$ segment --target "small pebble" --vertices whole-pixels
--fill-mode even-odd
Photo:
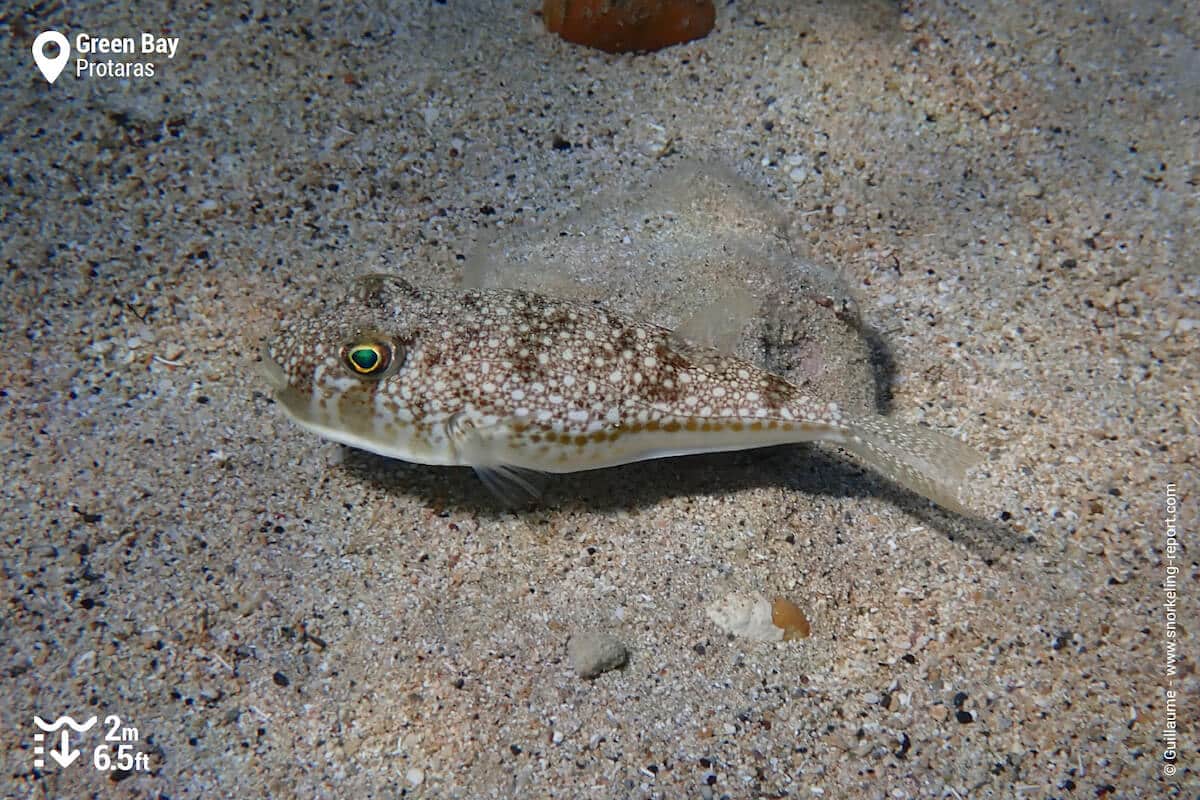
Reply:
[[[423,783],[424,778],[424,774],[422,770],[418,768],[409,768],[406,773],[406,779],[409,784],[414,787],[419,786]]]
[[[772,604],[772,624],[783,630],[783,641],[790,641],[809,637],[811,630],[809,622],[801,609],[789,600],[782,597],[777,597]]]
[[[715,21],[715,8],[712,0],[627,0],[617,3],[603,0],[544,0],[542,15],[546,29],[573,43],[585,45],[612,53],[625,52],[648,52],[703,37],[711,31]]]
[[[756,641],[781,641],[784,637],[784,630],[773,623],[772,604],[759,594],[745,595],[738,593],[730,593],[711,604],[706,610],[708,617],[721,629],[736,636]]]
[[[615,637],[602,631],[581,631],[572,636],[568,644],[568,654],[573,667],[580,677],[589,679],[622,666],[627,660],[628,652],[625,646]]]
[[[169,342],[164,344],[160,348],[160,355],[167,360],[177,360],[185,353],[185,347],[175,342]]]

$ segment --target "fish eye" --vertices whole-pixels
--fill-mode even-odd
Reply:
[[[386,374],[394,362],[398,360],[398,355],[395,348],[390,343],[375,341],[358,341],[350,344],[343,348],[342,355],[343,362],[352,373],[361,377],[379,378]]]

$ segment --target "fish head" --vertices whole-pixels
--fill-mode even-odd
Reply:
[[[317,313],[286,318],[262,350],[262,372],[281,408],[298,424],[325,437],[385,455],[405,458],[414,420],[421,420],[428,408],[429,392],[423,389],[428,376],[420,365],[440,318],[436,293],[415,287],[394,276],[372,275],[359,279],[354,291],[338,304]]]

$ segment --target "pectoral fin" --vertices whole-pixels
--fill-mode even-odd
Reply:
[[[540,499],[541,493],[535,482],[541,473],[508,463],[501,455],[509,431],[503,426],[481,427],[461,413],[453,416],[447,423],[446,430],[459,462],[471,466],[485,486],[499,499],[508,506],[515,507],[526,505],[531,501]]]

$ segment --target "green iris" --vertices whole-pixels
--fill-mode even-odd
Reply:
[[[379,355],[373,348],[361,347],[351,352],[350,357],[356,368],[363,372],[369,372],[373,370],[380,359]]]
[[[344,349],[344,361],[353,373],[363,376],[378,376],[386,371],[391,361],[391,351],[389,345],[373,342],[362,342],[353,344]]]

